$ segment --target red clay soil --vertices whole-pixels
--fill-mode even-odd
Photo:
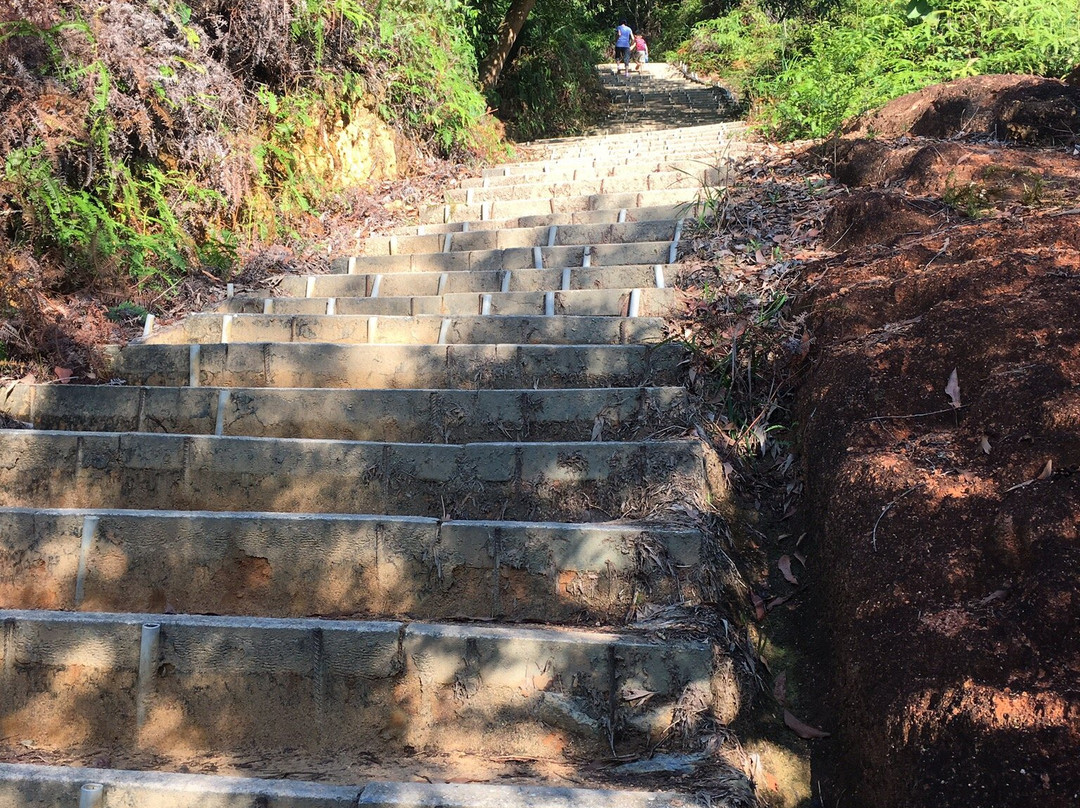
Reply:
[[[825,804],[849,806],[1071,806],[1080,804],[1080,228],[1080,160],[1059,125],[1078,118],[1077,90],[1041,80],[996,77],[965,82],[908,97],[854,130],[885,132],[899,141],[842,139],[819,150],[837,176],[858,187],[832,211],[824,236],[846,252],[810,267],[809,319],[815,338],[816,367],[802,388],[799,412],[816,581],[816,609],[823,619],[825,699],[817,723],[833,730],[832,738],[816,742],[815,769],[826,776]],[[1037,108],[1047,114],[1023,139],[1056,146],[1032,148],[956,140],[962,126],[1001,136],[1003,116]],[[990,111],[977,122],[957,109]],[[946,142],[915,137],[916,131],[954,139]]]

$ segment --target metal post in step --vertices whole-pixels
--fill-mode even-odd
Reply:
[[[545,293],[544,304],[544,312],[545,316],[554,316],[555,302],[555,293],[550,291]]]
[[[193,344],[189,346],[189,387],[199,387],[200,377],[200,368],[201,346],[198,344]]]
[[[443,246],[443,252],[447,253],[451,252],[453,232],[448,232],[444,235]]]
[[[263,307],[263,315],[270,315],[274,313],[274,298],[264,298]]]
[[[444,296],[448,282],[449,274],[445,272],[440,274],[437,286],[436,295],[439,296]]]
[[[512,274],[510,270],[503,270],[502,272],[500,290],[503,293],[508,293],[510,290],[511,274]]]
[[[216,416],[215,429],[215,435],[219,437],[223,435],[224,429],[224,424],[225,416],[230,396],[230,392],[227,388],[219,391]]]
[[[145,319],[143,333],[142,335],[144,339],[148,338],[152,334],[156,320],[155,315],[148,313]]]
[[[222,319],[221,337],[220,340],[222,344],[228,344],[231,340],[232,329],[234,316],[231,314],[225,314]]]
[[[481,315],[485,316],[490,315],[492,299],[492,294],[484,294],[481,298]]]
[[[315,276],[309,275],[306,280],[305,297],[308,298],[314,297],[314,295],[316,280]]]
[[[374,276],[369,297],[372,298],[378,298],[380,293],[382,275],[380,274]]]
[[[549,227],[547,241],[547,247],[554,247],[556,243],[558,226],[553,225]]]
[[[327,298],[325,314],[331,316],[336,315],[336,298],[334,297]]]
[[[544,269],[542,248],[536,245],[533,249],[534,269]]]
[[[572,272],[571,268],[567,267],[562,270],[561,281],[561,290],[566,291],[571,289],[571,282]]]
[[[100,517],[96,515],[86,515],[83,519],[81,544],[77,572],[74,604],[76,608],[80,606],[84,598],[85,581],[87,572],[89,556],[93,542],[96,538],[100,522]]]
[[[368,343],[373,345],[376,341],[378,321],[378,317],[374,316],[368,318]]]
[[[587,268],[591,266],[591,245],[587,245],[584,249],[583,254],[582,267]]]
[[[658,264],[654,266],[655,284],[657,289],[665,289],[665,281],[663,265]]]
[[[451,318],[444,318],[441,323],[438,339],[438,344],[443,345],[447,344],[447,338],[451,323]]]
[[[673,264],[677,261],[678,246],[682,233],[684,220],[680,218],[677,222],[673,239],[669,248],[668,263]]]
[[[630,293],[628,312],[628,317],[635,318],[639,316],[640,309],[641,293],[641,289],[633,289]]]
[[[348,260],[347,274],[352,275],[356,274],[357,261],[356,256],[350,256]]]

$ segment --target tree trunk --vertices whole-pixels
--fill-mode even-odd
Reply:
[[[486,90],[495,86],[520,31],[528,15],[538,0],[512,0],[504,18],[499,27],[495,44],[480,66],[479,73],[481,86]]]

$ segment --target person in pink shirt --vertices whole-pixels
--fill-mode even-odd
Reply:
[[[636,72],[640,72],[642,64],[648,63],[648,47],[644,37],[640,34],[636,34],[633,39],[632,50],[632,58],[634,62]]]

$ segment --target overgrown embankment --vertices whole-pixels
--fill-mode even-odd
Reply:
[[[353,219],[360,230],[376,211],[370,193],[379,183],[423,170],[438,175],[433,158],[465,159],[488,155],[499,143],[498,126],[488,117],[475,81],[475,59],[456,4],[391,4],[361,0],[260,0],[145,3],[17,2],[0,15],[0,45],[7,75],[0,97],[0,273],[5,359],[27,359],[43,350],[55,362],[67,361],[66,351],[49,341],[74,339],[63,310],[73,306],[56,298],[81,289],[100,300],[131,304],[113,319],[137,319],[142,307],[162,309],[189,279],[231,280],[252,248],[272,241],[288,246],[262,263],[287,260],[337,219]],[[106,336],[107,326],[99,313],[89,325],[88,343]]]
[[[979,75],[1016,73],[1061,78],[1080,65],[1080,5],[1074,0],[843,0],[818,3],[772,3],[761,0],[744,0],[726,14],[697,24],[691,37],[668,59],[685,61],[693,69],[717,76],[740,95],[752,116],[771,136],[783,139],[830,136],[846,120],[907,93],[943,82]]]

